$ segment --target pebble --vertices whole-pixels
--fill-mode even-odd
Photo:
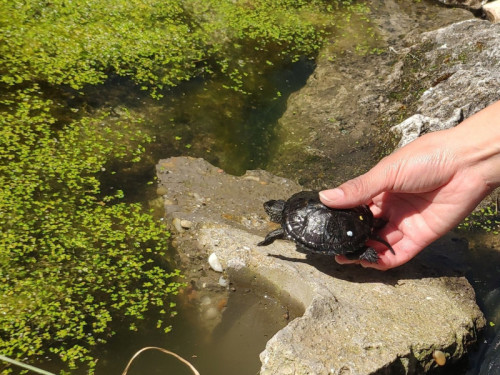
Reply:
[[[172,221],[172,223],[175,228],[177,232],[181,233],[183,231],[181,223],[181,220],[178,218],[174,218]]]
[[[160,196],[164,195],[168,193],[168,189],[166,187],[162,186],[158,186],[157,190],[156,191],[157,195],[161,195]]]
[[[251,180],[259,182],[260,180],[260,178],[256,176],[248,175],[249,176],[244,176],[243,179],[247,180]]]
[[[219,285],[223,287],[227,287],[229,284],[228,279],[227,279],[223,276],[222,275],[219,279]]]
[[[441,366],[445,365],[446,361],[446,358],[445,353],[439,350],[435,350],[433,353],[433,357],[436,363],[440,366]]]
[[[183,219],[181,220],[180,221],[180,225],[182,228],[187,229],[191,228],[192,224],[192,222],[188,220]]]
[[[219,314],[217,308],[212,306],[213,307],[208,308],[205,313],[205,319],[211,320],[216,318]]]
[[[219,272],[223,272],[223,268],[216,254],[214,253],[213,253],[209,255],[208,262],[210,266],[214,271]]]

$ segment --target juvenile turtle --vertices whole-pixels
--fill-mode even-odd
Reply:
[[[358,206],[351,209],[333,209],[326,206],[321,202],[317,191],[302,191],[293,195],[287,200],[271,200],[264,203],[264,208],[271,221],[282,225],[281,227],[268,233],[264,240],[258,243],[258,246],[266,246],[278,239],[290,240],[295,242],[299,251],[319,253],[331,255],[344,255],[350,259],[359,259],[374,263],[379,259],[377,252],[373,248],[365,246],[366,240],[371,239],[383,243],[394,254],[392,247],[384,240],[373,233],[374,225],[374,218],[368,206],[364,205]]]

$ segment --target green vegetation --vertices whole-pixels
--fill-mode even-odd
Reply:
[[[165,87],[173,86],[200,74],[220,72],[231,77],[236,87],[241,87],[248,74],[247,65],[255,62],[255,58],[267,59],[266,54],[281,56],[293,60],[305,55],[311,56],[320,46],[321,39],[330,25],[326,16],[318,25],[318,14],[326,15],[334,9],[322,1],[282,0],[234,1],[160,0],[96,0],[85,2],[69,2],[65,0],[16,2],[8,0],[0,0],[1,7],[0,20],[2,27],[0,50],[1,81],[10,85],[39,80],[55,85],[69,85],[75,89],[81,89],[85,84],[100,84],[111,74],[129,77],[145,89],[151,89],[153,94]]]
[[[216,75],[228,77],[228,88],[243,92],[256,89],[257,61],[271,69],[275,62],[295,61],[302,56],[314,56],[332,24],[330,15],[342,4],[324,1],[282,0],[235,1],[225,0],[94,0],[86,1],[48,0],[0,1],[0,350],[4,355],[29,362],[58,357],[70,370],[83,365],[92,373],[96,360],[92,352],[94,346],[106,342],[118,324],[136,329],[149,311],[159,316],[158,327],[169,330],[169,316],[175,313],[171,297],[180,287],[179,271],[169,269],[165,261],[168,234],[140,204],[125,203],[119,188],[112,197],[101,192],[101,177],[115,173],[110,166],[139,161],[150,138],[135,126],[138,120],[125,115],[116,117],[97,109],[91,113],[76,104],[69,108],[65,98],[83,96],[87,86],[104,84],[109,77],[123,76],[158,98],[166,89],[194,77]]]
[[[500,216],[498,212],[498,208],[496,204],[494,206],[493,204],[477,210],[476,210],[469,215],[458,227],[459,229],[474,230],[482,230],[486,232],[491,233],[498,235],[500,231]]]
[[[165,252],[167,235],[149,214],[143,212],[140,205],[120,203],[121,191],[112,197],[100,196],[100,184],[97,176],[110,156],[114,158],[137,157],[140,143],[148,140],[135,132],[132,124],[121,123],[102,125],[104,115],[93,119],[85,118],[66,125],[58,130],[50,113],[50,101],[41,99],[36,89],[18,90],[0,102],[9,109],[0,116],[0,133],[2,141],[0,145],[0,278],[0,351],[5,355],[16,358],[40,357],[50,353],[56,354],[72,368],[76,368],[78,362],[86,362],[91,369],[95,361],[89,353],[93,345],[104,342],[113,332],[113,320],[125,322],[133,328],[137,320],[143,319],[145,312],[152,309],[161,314],[172,314],[172,304],[165,296],[177,292],[179,271],[169,272],[159,263]],[[169,329],[167,322],[158,322],[165,330]],[[136,143],[132,153],[126,150]]]

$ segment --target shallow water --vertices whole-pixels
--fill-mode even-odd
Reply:
[[[189,304],[180,307],[178,316],[172,320],[173,330],[167,335],[162,334],[152,326],[145,325],[138,333],[127,331],[121,332],[109,342],[97,366],[97,374],[120,374],[134,353],[144,347],[151,346],[159,347],[172,351],[186,359],[203,375],[237,374],[246,375],[256,375],[260,368],[259,354],[264,348],[266,343],[278,329],[283,328],[289,320],[302,313],[298,307],[292,304],[285,305],[264,290],[241,285],[234,286],[225,307],[221,306],[220,311],[222,318],[213,330],[209,321],[200,321],[200,315],[195,304]],[[128,375],[152,374],[192,374],[186,365],[175,359],[159,351],[154,350],[145,352],[136,358],[128,371]]]

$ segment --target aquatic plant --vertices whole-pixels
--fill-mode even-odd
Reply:
[[[27,81],[43,81],[53,85],[64,84],[80,90],[85,84],[100,84],[113,74],[128,77],[157,96],[162,88],[174,86],[195,76],[217,72],[229,76],[235,88],[242,88],[256,59],[270,60],[266,56],[278,56],[283,59],[296,60],[301,56],[310,56],[319,49],[322,40],[333,19],[326,16],[339,6],[337,2],[286,0],[232,1],[228,0],[185,1],[171,0],[108,0],[95,0],[86,2],[48,1],[31,0],[20,2],[0,0],[0,57],[1,83],[20,84]]]
[[[498,201],[497,204],[493,204],[483,207],[472,212],[469,216],[465,218],[463,222],[459,224],[458,228],[464,230],[480,230],[497,235],[499,234],[500,230],[500,216],[498,212]]]
[[[27,89],[18,90],[2,98],[0,103],[5,109],[0,116],[0,352],[17,359],[42,358],[55,354],[72,369],[83,362],[91,369],[96,361],[91,354],[92,347],[107,340],[118,323],[134,326],[151,310],[169,317],[175,306],[169,297],[179,289],[179,270],[168,271],[164,258],[168,233],[138,204],[120,203],[122,193],[118,190],[114,196],[102,196],[97,176],[103,169],[108,158],[135,158],[140,151],[139,145],[147,141],[147,137],[134,131],[132,122],[102,122],[105,114],[95,119],[85,118],[67,125],[58,130],[51,114],[51,102],[40,97],[37,86]],[[168,318],[158,323],[168,332]]]

